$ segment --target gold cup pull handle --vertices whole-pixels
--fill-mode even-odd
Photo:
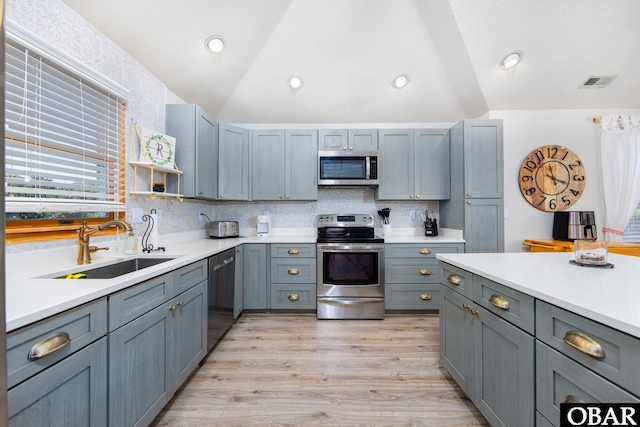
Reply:
[[[585,334],[577,331],[567,331],[564,338],[564,342],[581,352],[598,360],[604,360],[606,356],[603,348],[597,341]]]
[[[447,279],[449,283],[453,284],[454,285],[459,285],[460,283],[460,279],[457,275],[453,274],[450,274]]]
[[[431,295],[427,293],[424,293],[420,295],[420,299],[424,301],[428,301],[432,299],[432,297]]]
[[[299,254],[299,249],[297,248],[291,248],[288,250],[288,254],[292,254],[294,255]]]
[[[58,332],[44,338],[35,344],[30,350],[28,354],[28,360],[32,361],[36,360],[61,349],[72,342],[67,332]]]
[[[291,301],[298,301],[299,299],[299,295],[294,293],[288,296],[288,299]]]
[[[574,404],[578,403],[579,404],[586,403],[585,401],[573,395],[567,395],[563,403]]]
[[[288,270],[288,274],[291,275],[295,275],[299,274],[299,270],[296,268],[289,268]]]
[[[471,309],[470,311],[471,315],[478,315],[479,311],[474,309]]]
[[[427,248],[421,248],[419,251],[420,254],[430,254],[431,252],[431,250]]]
[[[466,304],[462,304],[463,311],[464,309],[465,311],[469,309],[470,309],[470,305]]]
[[[426,268],[422,268],[421,270],[420,268],[420,274],[423,275],[430,275],[432,274],[431,270]]]
[[[503,310],[508,311],[510,308],[509,302],[506,298],[502,296],[497,294],[493,294],[490,298],[489,301],[492,305]]]

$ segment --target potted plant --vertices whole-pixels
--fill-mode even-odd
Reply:
[[[153,191],[156,192],[164,192],[165,190],[165,184],[161,182],[156,182],[158,183],[153,183]]]

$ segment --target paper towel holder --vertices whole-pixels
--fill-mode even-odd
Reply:
[[[156,209],[151,209],[150,214],[152,215],[146,214],[141,217],[144,222],[148,222],[147,227],[143,235],[142,240],[142,251],[147,253],[151,253],[153,251],[163,251],[167,248],[163,247],[154,248],[152,244],[149,243],[149,238],[155,225],[154,217],[150,216],[157,213]]]

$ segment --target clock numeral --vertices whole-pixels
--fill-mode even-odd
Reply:
[[[558,149],[556,148],[558,147],[548,147],[547,150],[547,157],[552,159],[556,159]]]
[[[568,196],[564,195],[561,200],[568,206],[572,205],[571,204],[571,201],[565,197],[567,197]]]
[[[529,196],[533,195],[536,191],[536,188],[534,187],[532,187],[528,189],[524,192]]]
[[[538,206],[542,205],[546,200],[546,196],[542,196],[542,200],[536,205]]]
[[[522,181],[525,182],[531,181],[533,180],[533,176],[528,175],[524,175],[523,177],[522,175]]]
[[[579,160],[576,160],[576,163],[566,165],[572,170],[573,170],[574,167],[578,167],[583,163]]]
[[[574,175],[573,178],[574,181],[584,181],[585,179],[586,178],[582,175]]]
[[[538,164],[539,164],[544,160],[544,156],[541,150],[539,150],[535,152],[535,156],[536,156],[538,160]]]
[[[581,194],[581,192],[577,190],[571,189],[570,188],[570,192],[575,196],[579,196],[577,195]]]
[[[561,160],[565,160],[565,159],[569,153],[570,152],[565,152],[565,153]]]
[[[527,161],[523,167],[529,171],[533,173],[536,168],[537,168],[537,164],[533,161],[531,160],[527,160]]]
[[[550,199],[549,204],[549,208],[553,210],[555,210],[557,206],[556,201],[556,199]]]

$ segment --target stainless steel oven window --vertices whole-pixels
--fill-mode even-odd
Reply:
[[[353,286],[379,284],[379,275],[378,252],[325,252],[323,255],[323,283],[329,285],[344,285]]]

